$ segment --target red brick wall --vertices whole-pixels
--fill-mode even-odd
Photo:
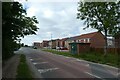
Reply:
[[[101,33],[99,32],[93,36],[90,40],[91,44],[90,47],[100,48],[104,48],[105,44],[105,42],[104,35]]]
[[[77,44],[77,46],[78,54],[86,52],[89,52],[90,50],[90,44]]]
[[[52,48],[56,48],[56,41],[52,41]]]
[[[42,46],[44,47],[48,47],[48,41],[43,41]]]

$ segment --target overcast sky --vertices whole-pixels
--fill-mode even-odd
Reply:
[[[24,7],[27,11],[27,15],[30,17],[32,16],[36,16],[36,17],[39,22],[39,24],[37,24],[37,26],[39,29],[36,33],[38,34],[36,35],[32,35],[26,36],[22,39],[21,43],[22,42],[28,45],[32,45],[33,42],[42,42],[44,40],[50,40],[51,38],[51,33],[52,35],[52,39],[56,39],[61,38],[70,37],[78,35],[96,31],[95,29],[91,29],[91,28],[84,30],[82,29],[87,25],[83,25],[83,21],[76,19],[77,10],[78,4],[77,5],[78,0],[74,1],[70,1],[66,2],[62,1],[58,2],[52,1],[54,2],[33,2],[30,0],[26,1],[28,2],[22,2],[22,3]]]

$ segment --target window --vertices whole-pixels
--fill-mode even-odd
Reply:
[[[86,41],[86,39],[84,39],[84,44]]]
[[[87,40],[88,44],[90,41],[89,37]]]

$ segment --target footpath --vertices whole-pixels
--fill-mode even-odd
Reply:
[[[2,78],[16,78],[17,72],[17,67],[19,64],[20,58],[20,54],[15,54],[15,55],[6,61],[2,68]]]

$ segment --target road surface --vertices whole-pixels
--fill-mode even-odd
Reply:
[[[119,73],[118,75],[118,69],[113,67],[108,66],[94,63],[82,60],[77,59],[75,58],[67,57],[59,55],[54,54],[47,52],[42,51],[38,49],[35,49],[23,47],[18,51],[21,53],[25,54],[27,58],[28,63],[30,67],[33,71],[37,79],[38,78],[84,78],[91,80],[96,80],[93,78],[97,78],[101,80],[119,80],[118,77]]]

